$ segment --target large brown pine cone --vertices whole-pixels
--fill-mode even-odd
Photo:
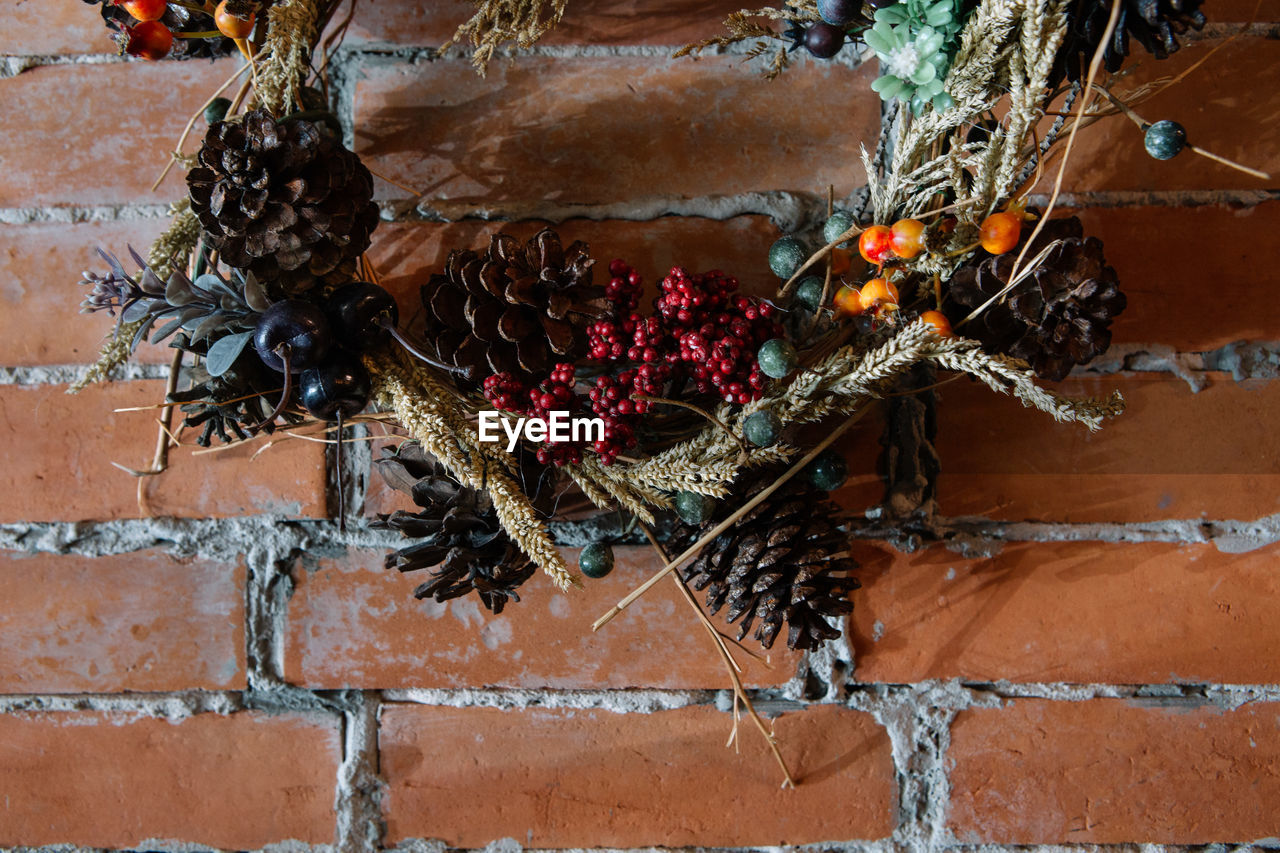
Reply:
[[[434,598],[438,603],[475,592],[489,611],[500,614],[508,599],[519,601],[516,589],[535,573],[536,566],[507,535],[487,494],[457,483],[444,468],[416,443],[406,443],[377,462],[380,473],[392,487],[409,494],[422,510],[416,513],[401,511],[380,515],[371,527],[397,530],[405,537],[419,541],[386,556],[386,566],[404,572],[434,568],[431,579],[414,590],[418,599]]]
[[[1129,52],[1129,44],[1131,37],[1157,59],[1165,59],[1180,48],[1177,37],[1191,29],[1200,30],[1207,21],[1200,9],[1203,0],[1122,0],[1119,20],[1104,53],[1105,71],[1114,72],[1120,69]],[[1091,59],[1106,30],[1112,6],[1111,0],[1074,0],[1068,11],[1068,28],[1050,79],[1050,85],[1055,85],[1064,78],[1074,82],[1082,80],[1086,76]]]
[[[785,621],[788,648],[812,650],[841,634],[827,619],[851,613],[853,606],[847,595],[861,585],[847,573],[858,565],[846,552],[847,536],[838,529],[839,510],[822,491],[795,477],[706,546],[681,573],[698,590],[706,589],[706,605],[713,614],[728,604],[727,619],[738,624],[739,640],[756,624],[755,638],[766,648],[771,648]],[[681,525],[674,534],[672,546],[681,551],[774,481],[778,470],[752,476],[731,502],[725,501],[712,518],[700,526]]]
[[[564,248],[556,231],[545,228],[525,244],[505,233],[495,234],[484,254],[468,250],[450,252],[443,274],[434,274],[420,292],[426,311],[426,335],[441,359],[460,368],[468,382],[478,382],[488,375],[507,372],[525,381],[540,381],[556,363],[575,361],[586,354],[585,324],[607,313],[603,287],[592,285],[592,259],[587,245],[579,240]]]
[[[261,282],[280,297],[309,289],[318,283],[339,283],[353,277],[356,258],[367,249],[379,216],[372,199],[372,176],[356,155],[312,122],[296,118],[277,122],[267,111],[249,111],[241,121],[214,122],[198,155],[199,166],[191,170],[187,178],[192,208],[222,261],[233,267],[253,271]]]
[[[1108,349],[1111,340],[1110,321],[1126,308],[1126,298],[1119,288],[1115,270],[1104,262],[1102,242],[1095,237],[1083,238],[1081,222],[1075,217],[1049,221],[1026,254],[1024,265],[1028,264],[1047,246],[1054,245],[1035,270],[1003,299],[992,303],[961,332],[982,342],[988,352],[1008,354],[1028,362],[1040,378],[1057,381],[1063,379],[1076,364],[1085,364]],[[946,311],[954,324],[1005,288],[1022,244],[1015,250],[960,267],[951,280]]]

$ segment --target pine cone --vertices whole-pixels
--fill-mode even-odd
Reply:
[[[1117,26],[1104,53],[1104,65],[1107,72],[1119,71],[1129,51],[1130,36],[1157,59],[1165,59],[1180,48],[1177,38],[1189,29],[1201,30],[1207,20],[1199,9],[1203,0],[1122,0]],[[1111,0],[1075,0],[1069,10],[1067,32],[1050,78],[1050,86],[1055,86],[1065,77],[1074,83],[1086,77],[1090,61],[1106,29],[1112,5]]]
[[[392,488],[408,493],[423,511],[416,513],[402,511],[381,515],[371,526],[378,529],[395,529],[406,537],[421,540],[386,556],[386,566],[404,572],[438,567],[431,580],[420,585],[413,594],[420,599],[431,597],[440,603],[475,591],[486,608],[499,615],[508,599],[520,600],[515,590],[535,573],[537,567],[515,544],[500,525],[496,511],[486,493],[458,484],[436,460],[424,452],[417,443],[404,443],[397,452],[387,449],[387,456],[377,462],[380,473]]]
[[[420,292],[426,311],[426,334],[441,359],[462,369],[468,382],[478,382],[486,376],[506,372],[527,383],[541,380],[555,363],[573,362],[586,354],[585,325],[608,311],[603,288],[591,284],[593,259],[586,244],[578,241],[563,249],[559,235],[552,229],[543,229],[526,244],[505,233],[494,234],[484,255],[468,250],[450,252],[443,274],[434,274]]]
[[[1063,379],[1075,365],[1089,362],[1110,347],[1110,321],[1126,308],[1126,298],[1119,288],[1115,270],[1104,262],[1102,242],[1094,237],[1082,238],[1082,226],[1077,217],[1049,221],[1026,255],[1026,264],[1051,243],[1055,244],[1036,269],[1001,301],[994,302],[964,328],[964,333],[982,342],[987,352],[1002,352],[1027,361],[1039,377],[1055,381]],[[1015,250],[960,267],[951,280],[947,313],[954,324],[1005,288],[1022,245]]]
[[[224,263],[251,272],[278,297],[295,294],[319,283],[338,284],[353,277],[356,258],[367,249],[379,216],[372,199],[372,177],[357,156],[317,125],[302,119],[275,120],[267,111],[251,111],[240,121],[214,122],[198,155],[199,166],[191,170],[187,178],[192,208]]]
[[[858,564],[845,554],[846,538],[836,525],[840,510],[809,483],[793,479],[707,545],[682,572],[697,590],[707,589],[706,604],[712,614],[728,603],[727,620],[739,623],[738,638],[742,639],[759,618],[754,636],[766,649],[772,646],[785,620],[788,625],[787,644],[790,649],[814,650],[826,641],[841,636],[825,619],[853,611],[847,595],[861,584],[846,574]],[[678,551],[686,547],[775,480],[777,471],[751,478],[732,504],[723,505],[714,517],[699,527],[681,525],[673,536]]]
[[[270,434],[275,430],[275,419],[263,423],[274,407],[274,400],[279,397],[280,375],[266,367],[249,347],[241,353],[231,368],[218,376],[211,376],[203,365],[186,368],[193,384],[188,390],[175,392],[168,397],[167,402],[178,403],[184,415],[183,424],[187,428],[204,427],[195,443],[208,448],[215,434],[224,444],[251,438],[253,428],[261,423],[260,431]],[[287,424],[300,422],[301,418],[289,410],[280,415]]]

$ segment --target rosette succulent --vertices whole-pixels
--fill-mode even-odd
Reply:
[[[940,111],[953,107],[953,101],[944,88],[944,79],[950,64],[956,36],[962,24],[958,2],[954,0],[907,0],[875,11],[875,25],[864,33],[863,38],[876,54],[882,65],[882,74],[871,86],[885,100],[899,98],[909,103],[914,113],[921,113],[927,103]]]

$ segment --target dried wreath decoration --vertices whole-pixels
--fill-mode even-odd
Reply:
[[[781,42],[766,71],[776,77],[799,46],[823,58],[860,43],[877,55],[883,73],[874,86],[895,117],[865,161],[870,187],[855,210],[830,209],[817,250],[790,234],[767,249],[767,263],[782,282],[773,300],[744,295],[726,272],[671,269],[646,296],[644,273],[619,260],[599,265],[588,246],[545,229],[526,242],[496,232],[485,247],[457,249],[421,286],[420,321],[407,325],[366,255],[378,222],[370,170],[342,141],[342,129],[322,93],[326,61],[356,10],[330,27],[342,0],[222,0],[216,5],[168,0],[96,0],[125,53],[150,60],[239,51],[246,63],[187,123],[178,151],[203,114],[208,127],[193,159],[177,153],[168,165],[187,164],[187,196],[173,205],[171,226],[145,253],[102,254],[106,271],[85,274],[84,311],[108,311],[117,321],[98,361],[76,387],[107,378],[142,341],[169,341],[174,352],[155,464],[138,477],[161,472],[173,437],[194,428],[198,444],[251,442],[266,434],[335,434],[340,458],[344,423],[379,422],[406,439],[375,464],[390,485],[410,495],[418,509],[382,516],[373,526],[401,533],[407,544],[387,556],[387,568],[426,574],[415,595],[440,601],[473,594],[493,613],[501,612],[540,569],[563,591],[581,582],[553,541],[547,521],[574,508],[553,498],[548,482],[575,487],[581,506],[627,515],[660,554],[665,567],[596,620],[598,629],[668,575],[705,627],[740,699],[791,783],[783,755],[743,689],[734,652],[749,632],[767,650],[781,636],[792,649],[812,650],[837,636],[858,585],[840,514],[826,498],[848,475],[834,442],[879,400],[914,393],[939,370],[967,376],[1060,420],[1095,428],[1122,410],[1122,399],[1068,399],[1042,386],[1108,349],[1111,322],[1127,303],[1100,241],[1084,234],[1078,219],[1051,217],[1070,147],[1082,122],[1122,112],[1143,130],[1148,151],[1163,159],[1195,148],[1173,121],[1147,123],[1132,108],[1151,92],[1117,95],[1103,73],[1120,67],[1132,38],[1159,57],[1178,49],[1177,35],[1204,22],[1197,0],[813,0],[729,15],[727,33],[684,47],[681,55],[755,39],[754,56]],[[454,39],[470,41],[479,71],[507,41],[527,48],[564,16],[568,0],[480,0]],[[1053,196],[1040,214],[1025,203],[1051,148],[1065,146]],[[583,548],[577,568],[590,579],[608,574],[614,559],[607,539]],[[705,591],[705,608],[737,624],[736,640],[712,623],[694,591]],[[1033,130],[1059,101],[1059,117],[1043,139]],[[558,421],[587,421],[584,433],[557,434]],[[823,440],[807,445],[805,424],[827,424]]]

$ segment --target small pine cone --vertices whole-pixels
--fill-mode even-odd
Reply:
[[[695,589],[706,590],[706,606],[714,614],[727,604],[727,621],[738,622],[739,640],[756,624],[755,638],[767,649],[771,648],[785,621],[788,627],[787,644],[790,649],[814,650],[824,642],[841,636],[826,619],[851,613],[853,606],[847,595],[861,585],[847,573],[858,566],[846,553],[847,539],[837,525],[840,510],[812,485],[794,478],[705,546],[682,573]],[[674,545],[681,551],[727,517],[738,506],[772,484],[778,472],[751,477],[734,502],[723,505],[712,519],[700,526],[681,525],[674,534]]]
[[[508,599],[519,601],[516,589],[534,574],[537,566],[508,537],[486,492],[460,485],[448,475],[447,470],[415,443],[404,443],[398,451],[387,450],[387,456],[377,462],[379,471],[390,486],[410,495],[422,511],[415,514],[403,511],[380,515],[371,527],[397,530],[404,536],[418,541],[386,556],[386,567],[405,572],[435,568],[431,580],[419,585],[413,594],[420,599],[433,598],[440,603],[476,591],[485,607],[496,615],[502,611]]]
[[[1157,59],[1164,59],[1181,48],[1177,38],[1191,29],[1201,30],[1207,20],[1200,10],[1203,0],[1122,0],[1117,25],[1104,53],[1104,70],[1114,73],[1120,69],[1130,50],[1129,43],[1131,37]],[[1076,83],[1085,77],[1092,57],[1106,30],[1112,7],[1110,0],[1074,0],[1069,7],[1066,34],[1049,81],[1050,86],[1055,86],[1064,78]]]
[[[1026,255],[1026,264],[1052,243],[1052,248],[1034,271],[1002,300],[991,303],[963,331],[981,342],[988,352],[1005,353],[1027,361],[1040,378],[1055,381],[1063,379],[1076,364],[1085,364],[1108,349],[1111,340],[1110,321],[1126,308],[1126,298],[1119,288],[1115,270],[1104,262],[1102,242],[1095,237],[1083,238],[1081,222],[1075,217],[1049,221]],[[1004,289],[1022,245],[1012,251],[960,267],[951,280],[947,313],[954,324]]]
[[[233,267],[250,271],[277,296],[290,296],[319,284],[338,284],[354,276],[356,258],[367,249],[379,215],[373,200],[372,176],[357,156],[317,125],[299,118],[277,122],[267,111],[249,111],[241,121],[222,121],[211,125],[198,156],[199,165],[186,176],[193,210],[222,261]]]
[[[450,252],[443,274],[434,274],[420,292],[426,315],[426,335],[441,359],[460,368],[468,382],[477,383],[486,376],[507,372],[525,383],[536,383],[556,364],[576,361],[587,353],[586,325],[607,313],[609,305],[603,287],[592,285],[592,260],[587,245],[579,241],[564,248],[556,231],[545,228],[525,244],[505,233],[495,234],[483,255],[470,250]]]

